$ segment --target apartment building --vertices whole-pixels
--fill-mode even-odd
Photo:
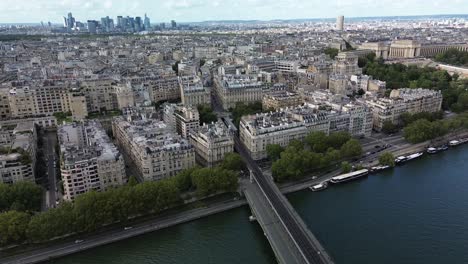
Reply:
[[[271,92],[267,94],[264,95],[262,101],[262,106],[263,110],[273,109],[274,110],[278,110],[282,108],[291,107],[300,105],[304,102],[303,101],[301,97],[298,93],[286,91],[284,89],[283,91],[279,91]]]
[[[234,151],[234,145],[233,136],[223,122],[219,121],[210,124],[206,124],[200,127],[197,132],[191,132],[189,137],[190,143],[194,146],[196,154],[196,161],[203,166],[207,166],[211,167],[217,164],[223,160],[226,154]]]
[[[156,77],[150,77],[132,78],[130,81],[132,86],[142,85],[144,89],[148,92],[150,100],[153,102],[156,102],[172,100],[176,100],[180,98],[180,92],[179,81],[177,76],[158,76]]]
[[[36,151],[37,149],[37,133],[33,122],[22,123],[7,125],[2,125],[0,129],[0,183],[10,184],[22,181],[28,181],[35,182]]]
[[[342,75],[357,75],[362,74],[362,70],[358,66],[358,56],[352,52],[340,52],[335,58],[335,60],[332,66],[334,75],[335,74]]]
[[[419,89],[401,88],[403,89],[393,90],[388,98],[373,99],[366,101],[367,105],[372,108],[373,116],[373,128],[378,131],[380,131],[386,122],[391,122],[395,124],[400,124],[401,122],[400,118],[401,114],[406,113],[413,114],[423,112],[436,112],[441,110],[442,104],[442,95],[440,91],[418,88]]]
[[[9,101],[9,89],[7,88],[0,88],[0,119],[2,120],[11,118],[11,111]]]
[[[180,106],[175,109],[174,113],[175,121],[175,127],[178,134],[184,138],[188,138],[190,132],[192,131],[196,132],[198,130],[200,121],[199,114],[198,110],[191,106]]]
[[[98,112],[116,110],[118,109],[118,104],[115,90],[115,86],[119,83],[117,81],[110,79],[99,79],[97,80],[85,80],[80,83],[80,90],[82,94],[86,97],[87,107],[88,112]]]
[[[204,87],[202,82],[199,77],[191,75],[193,76],[187,76],[179,77],[180,92],[181,96],[182,104],[187,106],[191,105],[196,107],[196,106],[205,104],[210,105],[211,103],[211,96],[210,89]]]
[[[225,75],[221,76],[215,76],[215,91],[218,95],[221,100],[222,105],[224,109],[234,108],[237,102],[250,103],[258,102],[262,101],[263,95],[269,90],[266,84],[262,81],[258,81],[256,75]]]
[[[11,115],[12,118],[24,118],[33,117],[50,116],[58,112],[71,112],[75,119],[82,119],[87,116],[87,102],[86,98],[78,94],[74,89],[75,85],[72,83],[60,81],[46,80],[41,82],[27,83],[12,83],[9,91],[8,98]]]
[[[71,124],[60,126],[57,131],[60,144],[60,157],[61,161],[60,166],[64,190],[64,200],[73,201],[77,196],[92,190],[97,191],[103,191],[109,188],[120,186],[126,183],[125,165],[123,157],[119,151],[109,138],[104,129],[98,121],[89,121],[85,122],[75,122]]]
[[[192,168],[195,164],[195,151],[192,145],[185,139],[171,131],[164,122],[151,119],[134,120],[118,117],[113,120],[112,126],[113,128],[113,133],[119,145],[135,165],[137,170],[145,181],[155,181],[174,176],[182,170]]]
[[[370,135],[372,128],[372,116],[370,111],[366,106],[360,105],[349,104],[337,106],[330,110],[320,110],[319,106],[311,104],[306,104],[302,106],[289,108],[282,111],[278,111],[270,113],[265,113],[242,117],[239,130],[240,138],[252,155],[253,159],[257,160],[262,159],[267,157],[266,148],[268,144],[278,144],[283,147],[287,146],[291,140],[295,139],[302,140],[308,134],[313,131],[321,131],[327,134],[340,131],[347,131],[353,136],[363,136]]]

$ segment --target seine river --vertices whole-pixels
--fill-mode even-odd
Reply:
[[[369,263],[392,264],[468,263],[468,146],[459,146],[448,151],[412,161],[400,167],[345,184],[332,186],[321,192],[303,191],[287,196],[312,231],[322,243],[336,263],[357,264]],[[135,238],[72,255],[50,262],[61,264],[128,263],[175,263],[179,264],[196,263],[275,263],[274,255],[258,224],[249,222],[247,217],[251,214],[247,206]]]

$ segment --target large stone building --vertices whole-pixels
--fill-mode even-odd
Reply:
[[[435,57],[437,54],[442,53],[451,49],[455,49],[461,51],[468,51],[468,44],[464,43],[456,44],[422,44],[417,41],[413,40],[397,40],[389,44],[382,42],[370,42],[361,44],[358,48],[360,50],[371,50],[375,53],[377,58],[389,59],[399,59],[421,57]]]
[[[296,139],[302,140],[308,134],[313,131],[321,131],[327,134],[339,131],[347,131],[353,136],[365,136],[370,135],[372,128],[372,116],[370,110],[366,107],[362,105],[347,104],[342,106],[338,105],[331,107],[331,110],[320,110],[319,105],[305,104],[306,105],[270,113],[265,113],[249,116],[243,116],[240,123],[239,132],[240,138],[252,155],[253,159],[257,160],[262,159],[267,157],[266,148],[268,144],[278,144],[283,147],[287,146],[291,140]]]
[[[86,98],[88,112],[98,112],[116,110],[118,109],[118,104],[116,95],[115,91],[115,87],[118,83],[117,81],[110,79],[101,79],[97,80],[87,80],[80,83],[80,91]]]
[[[140,85],[148,92],[150,100],[153,102],[157,102],[166,101],[176,100],[180,98],[180,90],[178,78],[177,76],[173,76],[168,76],[145,77],[137,78],[133,78],[130,80],[131,86],[136,86]]]
[[[359,68],[358,63],[358,56],[352,52],[341,52],[335,57],[335,61],[333,64],[333,72],[334,74],[345,75],[351,75],[362,74],[362,69]]]
[[[388,58],[389,52],[389,46],[383,42],[368,42],[361,44],[358,48],[358,50],[369,50],[373,51],[376,55],[376,58],[380,58],[384,59],[384,60]]]
[[[262,101],[262,106],[263,110],[267,110],[271,109],[276,110],[283,108],[301,105],[303,102],[301,96],[297,93],[283,90],[281,91],[277,91],[269,93],[264,95]]]
[[[193,131],[194,132],[198,131],[200,121],[199,114],[198,110],[196,108],[189,106],[181,106],[176,108],[174,112],[175,120],[175,127],[178,134],[184,138],[188,138],[189,132]]]
[[[419,57],[420,55],[421,49],[421,45],[419,42],[412,40],[397,40],[393,42],[392,42],[390,46],[389,55],[388,57],[391,59],[396,58],[410,58]]]
[[[35,175],[37,140],[37,133],[33,121],[9,125],[3,125],[0,129],[0,183],[10,184],[22,181],[35,181]]]
[[[75,119],[82,119],[87,116],[87,101],[85,97],[78,94],[74,91],[75,86],[73,83],[60,81],[46,80],[41,82],[27,83],[19,83],[11,82],[11,88],[8,95],[9,105],[12,118],[24,118],[31,117],[50,116],[58,112],[69,112],[73,114]]]
[[[393,90],[389,98],[382,98],[374,100],[368,100],[366,103],[372,108],[373,116],[373,128],[378,131],[380,131],[386,122],[390,122],[394,124],[401,124],[400,116],[404,113],[408,113],[413,114],[423,112],[436,112],[441,110],[442,102],[442,95],[440,91],[425,89],[416,89],[402,88],[404,89]]]
[[[234,107],[238,102],[249,103],[258,102],[262,101],[263,96],[268,90],[268,88],[264,82],[258,81],[256,75],[225,75],[221,76],[215,76],[215,91],[218,95],[221,100],[222,105],[224,109],[228,109]]]
[[[109,188],[120,186],[126,183],[125,165],[123,157],[117,148],[110,140],[105,131],[98,121],[88,121],[84,123],[80,122],[60,126],[58,130],[58,134],[60,145],[61,172],[64,190],[64,199],[70,201],[74,200],[77,196],[92,190],[99,191],[103,191]]]
[[[200,127],[198,131],[190,133],[190,140],[191,144],[195,147],[196,155],[196,161],[200,164],[204,166],[212,166],[222,161],[227,153],[230,153],[234,151],[234,144],[233,137],[223,122],[219,121],[218,122],[204,125]]]
[[[196,106],[205,104],[210,105],[211,101],[211,96],[210,89],[204,87],[199,77],[195,76],[182,76],[184,77],[179,77],[179,81],[180,89],[182,104],[189,106],[189,105],[197,107]]]
[[[160,180],[169,177],[174,176],[184,169],[192,168],[195,164],[195,151],[192,145],[185,139],[171,131],[164,122],[149,119],[145,120],[127,120],[122,117],[114,118],[113,125],[113,133],[119,145],[132,161],[143,180],[148,181]]]

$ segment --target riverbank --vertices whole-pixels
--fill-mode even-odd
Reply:
[[[64,256],[129,238],[191,221],[204,217],[240,207],[246,204],[244,199],[236,200],[231,199],[216,203],[209,204],[205,207],[169,214],[163,217],[156,217],[143,223],[135,224],[131,229],[125,230],[122,228],[112,230],[95,235],[87,236],[82,242],[78,243],[71,241],[57,245],[53,245],[49,247],[45,247],[27,252],[4,258],[1,263],[37,263]],[[299,182],[289,183],[281,185],[280,188],[283,193],[289,193],[303,190],[315,184],[328,180],[341,172],[337,170],[313,179],[309,178]],[[429,141],[414,145],[409,144],[394,146],[386,150],[398,155],[402,155],[416,152],[423,151],[430,145],[435,143],[435,141]],[[369,164],[367,166],[373,166],[378,158],[379,153],[375,153],[359,161]],[[468,136],[468,132],[449,135],[438,140],[441,142]]]

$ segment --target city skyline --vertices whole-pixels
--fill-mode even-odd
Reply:
[[[281,1],[265,0],[218,1],[192,0],[153,2],[146,0],[135,1],[130,4],[120,0],[107,0],[103,1],[91,0],[81,2],[66,0],[59,1],[51,0],[46,0],[39,3],[26,3],[22,2],[10,3],[0,3],[0,8],[4,11],[0,16],[0,23],[37,23],[41,21],[49,21],[59,24],[63,15],[71,11],[79,22],[106,16],[115,17],[119,15],[127,15],[134,16],[146,13],[155,22],[175,20],[182,22],[196,22],[216,20],[260,20],[293,19],[333,18],[340,14],[349,17],[409,16],[449,14],[459,14],[468,13],[468,6],[462,6],[462,0],[432,1],[412,0],[404,3],[387,0],[380,1],[368,0],[353,0],[349,1],[337,0],[318,5],[318,1],[279,0]],[[355,8],[364,6],[367,8]]]

